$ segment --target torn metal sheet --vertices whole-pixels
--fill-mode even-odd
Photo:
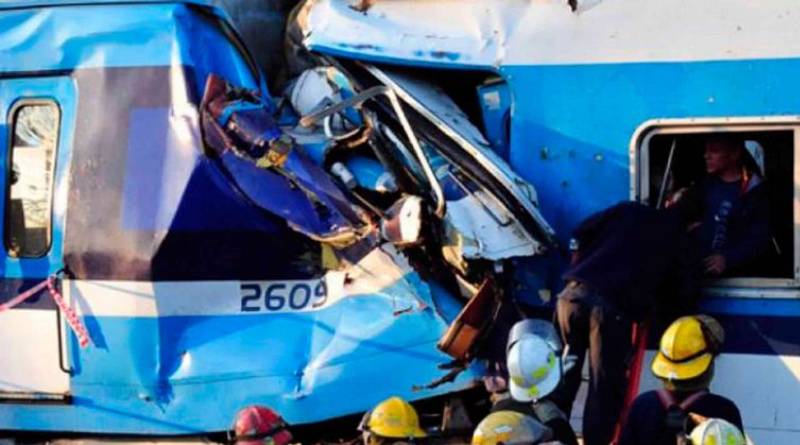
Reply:
[[[454,140],[466,155],[478,162],[485,172],[503,185],[505,190],[514,196],[516,204],[522,207],[535,222],[540,240],[535,242],[551,243],[555,233],[537,208],[538,204],[536,192],[532,185],[520,177],[500,158],[488,147],[488,142],[450,98],[434,85],[402,73],[396,73],[386,69],[382,70],[374,66],[366,67],[380,81],[392,86],[403,100]]]
[[[458,246],[464,258],[471,259],[481,258],[491,260],[500,260],[506,258],[536,255],[539,244],[514,220],[512,215],[492,196],[481,190],[465,194],[460,199],[454,200],[448,199],[448,210],[446,221],[453,229],[450,233],[450,242]]]
[[[269,102],[260,99],[256,93],[234,88],[223,80],[212,75],[207,82],[201,106],[201,121],[207,146],[216,152],[229,180],[257,206],[287,221],[290,225],[311,238],[342,247],[350,245],[369,234],[370,228],[361,211],[352,205],[323,170],[295,148],[293,139],[284,137],[272,116],[274,110]]]

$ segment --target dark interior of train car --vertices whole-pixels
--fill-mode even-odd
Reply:
[[[742,142],[755,141],[763,148],[763,176],[769,208],[770,247],[756,270],[746,276],[761,278],[794,278],[794,227],[793,208],[794,182],[794,130],[769,130],[728,133],[724,134]],[[712,133],[687,133],[683,134],[658,134],[649,139],[646,148],[648,156],[649,188],[648,200],[651,205],[661,205],[679,190],[698,184],[706,175],[704,157],[705,144]],[[670,173],[664,178],[667,169]]]

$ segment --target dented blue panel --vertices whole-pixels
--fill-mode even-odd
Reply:
[[[249,65],[246,57],[227,37],[222,14],[219,10],[200,6],[198,2],[126,2],[110,6],[101,1],[91,5],[62,2],[60,7],[21,7],[1,11],[0,16],[0,73],[31,73],[79,69],[148,66],[168,66],[189,65],[193,67],[200,83],[212,71],[231,79],[241,79],[244,85],[258,86],[254,66]],[[198,94],[202,92],[202,83],[195,87]],[[19,6],[28,2],[15,2]]]
[[[68,279],[62,282],[63,295],[78,309],[93,341],[89,348],[80,350],[72,333],[66,334],[64,363],[69,369],[69,403],[38,404],[0,403],[0,430],[173,435],[227,430],[234,413],[245,404],[260,403],[274,407],[292,423],[306,423],[361,412],[391,394],[416,399],[471,387],[480,368],[469,369],[454,382],[432,390],[414,391],[413,385],[424,385],[444,374],[437,366],[450,360],[434,346],[461,301],[436,283],[424,281],[390,245],[365,245],[350,265],[326,266],[322,246],[295,229],[306,201],[283,183],[265,181],[268,171],[210,155],[202,144],[198,108],[206,78],[213,72],[238,86],[268,94],[217,12],[196,2],[102,2],[89,5],[78,2],[19,2],[0,8],[0,75],[19,84],[3,83],[3,98],[26,93],[28,76],[56,72],[75,94],[62,134],[69,140],[58,166],[69,172],[69,181],[59,181],[58,192],[66,198],[68,210],[56,229],[64,234],[64,254],[36,272],[52,271],[64,261]],[[286,164],[300,182],[331,197],[331,204],[352,211],[330,179],[316,177],[311,162],[297,157]],[[0,302],[13,298],[13,292],[4,292]],[[246,181],[252,196],[241,193]],[[22,311],[12,310],[2,315],[20,315]],[[308,216],[310,229],[318,221]]]

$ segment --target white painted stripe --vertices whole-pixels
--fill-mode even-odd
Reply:
[[[411,269],[405,260],[388,244],[379,249],[375,249],[355,265],[350,266],[341,271],[328,271],[323,278],[301,280],[243,281],[195,281],[161,282],[86,280],[65,280],[63,287],[65,297],[80,315],[134,317],[201,316],[206,315],[250,315],[257,314],[314,311],[329,307],[346,298],[362,295],[411,301],[417,308],[421,305],[413,286],[404,279]],[[392,289],[391,295],[383,294],[390,285]]]
[[[407,60],[480,66],[562,64],[662,61],[726,60],[799,57],[800,53],[800,28],[796,25],[800,12],[800,3],[795,0],[706,0],[583,0],[578,14],[571,12],[565,0],[510,1],[504,0],[482,0],[438,1],[398,0],[377,2],[364,14],[350,9],[350,0],[319,0],[310,10],[307,43],[313,47]]]
[[[0,313],[0,375],[0,391],[52,393],[66,393],[69,389],[69,375],[61,371],[59,364],[58,321],[57,312],[31,309],[17,309]]]

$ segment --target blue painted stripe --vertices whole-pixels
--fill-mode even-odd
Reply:
[[[387,63],[395,65],[421,68],[459,70],[476,70],[490,72],[497,72],[497,67],[472,64],[464,60],[456,62],[447,58],[447,54],[442,54],[443,57],[436,58],[432,54],[416,53],[409,52],[409,58],[400,58],[395,55],[382,53],[381,48],[375,47],[349,46],[333,46],[315,43],[312,35],[309,46],[311,50],[320,52],[332,56],[378,63]]]
[[[723,352],[771,355],[792,356],[796,357],[800,356],[800,329],[797,329],[798,318],[776,317],[730,316],[718,316],[726,332],[726,339]]]
[[[744,298],[707,298],[702,301],[701,306],[702,310],[716,313],[720,313],[734,315],[757,316],[769,316],[785,318],[791,318],[800,317],[800,299],[766,299]]]
[[[723,353],[751,354],[769,356],[800,356],[800,329],[796,328],[800,320],[800,300],[725,298],[707,298],[702,301],[698,312],[713,316],[721,323],[725,331],[725,342],[723,346]],[[658,349],[660,337],[668,325],[653,326],[647,343],[650,349]]]

